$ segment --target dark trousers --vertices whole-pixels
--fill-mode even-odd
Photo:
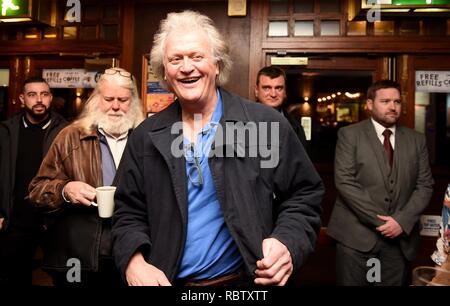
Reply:
[[[396,239],[380,239],[372,250],[368,252],[361,252],[346,246],[338,242],[336,246],[336,284],[342,286],[404,286],[408,284],[409,268],[409,263],[403,254]],[[376,275],[380,276],[378,281]]]
[[[14,227],[10,227],[5,231],[0,233],[0,286],[31,286],[32,282],[32,271],[36,264],[34,259],[41,234],[37,229],[23,229]]]
[[[111,287],[116,288],[125,286],[120,276],[120,274],[113,261],[111,258],[101,258],[99,262],[99,268],[98,272],[86,271],[82,270],[80,273],[80,282],[69,282],[67,276],[67,271],[46,270],[52,278],[54,285],[60,287],[84,287],[82,288],[91,287]]]

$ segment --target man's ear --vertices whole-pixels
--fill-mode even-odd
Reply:
[[[371,111],[373,108],[373,100],[371,99],[367,99],[366,102],[367,108]]]
[[[24,94],[20,94],[19,96],[19,100],[20,100],[22,105],[26,104],[25,103],[24,96]]]

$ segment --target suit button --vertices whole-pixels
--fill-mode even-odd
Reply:
[[[389,191],[392,193],[395,191],[391,190]]]
[[[394,184],[394,181],[392,180],[389,182],[392,184]]]
[[[385,201],[388,202],[390,200],[387,198],[385,198]]]

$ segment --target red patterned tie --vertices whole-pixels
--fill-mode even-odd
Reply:
[[[390,136],[392,133],[392,131],[388,129],[384,129],[386,130],[382,133],[384,137],[384,141],[383,143],[386,154],[387,157],[391,168],[392,168],[393,162],[393,153],[394,153],[390,140]]]

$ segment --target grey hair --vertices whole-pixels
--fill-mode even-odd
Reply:
[[[129,89],[131,93],[131,102],[129,111],[134,121],[133,124],[133,128],[136,128],[144,119],[141,100],[139,96],[136,84],[132,76],[128,77],[122,76],[129,74],[125,69],[114,67],[114,70],[118,71],[118,73],[112,74],[102,74],[99,79],[96,87],[91,95],[88,99],[82,111],[73,123],[75,125],[82,129],[84,132],[89,133],[98,127],[98,121],[97,112],[99,108],[101,96],[100,94],[103,84],[111,82],[123,88]],[[120,71],[123,75],[119,73]]]
[[[171,32],[180,31],[186,31],[191,32],[201,30],[207,34],[208,40],[212,49],[212,54],[215,62],[218,66],[220,72],[215,83],[219,86],[224,85],[227,81],[231,72],[232,62],[229,52],[229,47],[223,37],[214,25],[213,21],[208,17],[197,12],[189,10],[177,13],[169,13],[166,19],[161,21],[159,30],[154,36],[153,46],[150,53],[151,66],[161,85],[167,88],[167,84],[164,78],[165,74],[164,61],[165,46],[167,37]]]

